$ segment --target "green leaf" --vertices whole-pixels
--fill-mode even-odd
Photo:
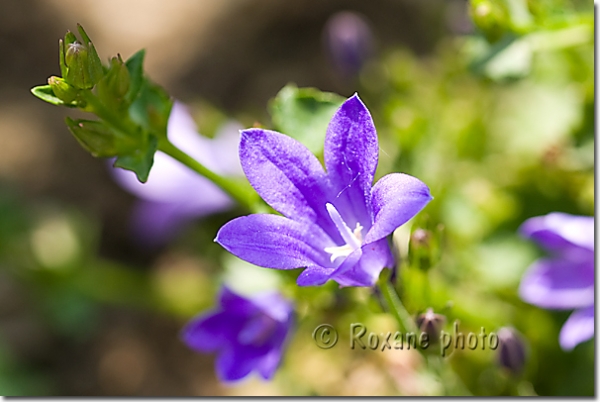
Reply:
[[[114,165],[116,167],[118,167],[135,172],[137,177],[140,182],[145,183],[147,180],[153,164],[153,158],[158,146],[158,141],[156,137],[152,135],[145,135],[144,142],[139,148],[128,154],[123,155],[119,155]]]
[[[162,88],[146,79],[143,83],[142,87],[137,98],[131,106],[129,110],[131,119],[146,130],[160,137],[166,137],[168,121],[173,102],[168,93]]]
[[[130,85],[129,90],[125,97],[127,103],[131,103],[135,100],[138,95],[141,88],[144,80],[143,63],[145,55],[145,51],[146,50],[142,49],[129,58],[125,63],[130,75]]]
[[[76,107],[76,104],[74,102],[68,103],[63,102],[62,100],[56,97],[50,85],[45,85],[41,86],[37,86],[31,89],[32,94],[42,100],[55,105],[62,106],[72,107]]]
[[[299,141],[309,148],[313,153],[318,154],[323,151],[325,134],[329,122],[334,113],[341,105],[345,99],[337,94],[320,91],[314,88],[298,88],[292,84],[287,84],[270,103],[269,109],[275,129],[292,137]]]
[[[67,116],[66,123],[71,132],[82,146],[95,157],[111,157],[119,154],[118,137],[116,133],[101,121],[79,120],[73,120]]]

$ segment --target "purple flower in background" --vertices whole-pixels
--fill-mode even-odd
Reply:
[[[215,311],[204,314],[190,321],[183,330],[182,339],[191,348],[200,352],[214,352],[218,354],[216,361],[216,371],[219,379],[226,382],[240,380],[255,370],[265,379],[272,378],[281,360],[287,337],[292,325],[293,317],[292,304],[276,292],[265,293],[246,298],[236,294],[226,287],[223,287],[219,298],[220,308]]]
[[[578,344],[593,337],[594,333],[594,217],[576,216],[563,213],[551,213],[545,216],[531,218],[524,222],[520,229],[522,235],[533,240],[549,252],[550,257],[537,260],[530,266],[522,279],[520,287],[520,295],[523,300],[540,307],[550,309],[575,309],[562,328],[559,341],[562,348],[569,351]]]
[[[157,152],[154,158],[154,163],[147,182],[141,184],[132,171],[111,167],[111,173],[120,185],[140,199],[134,209],[132,219],[132,228],[135,238],[144,244],[152,245],[164,243],[181,229],[181,227],[192,219],[227,210],[234,205],[233,201],[213,183],[165,154]],[[223,125],[213,140],[198,134],[196,125],[185,106],[175,101],[168,121],[167,136],[172,143],[210,169],[217,173],[227,176],[243,176],[237,153],[240,125],[234,122],[229,122]]]
[[[373,53],[373,36],[368,23],[362,15],[349,11],[343,11],[335,14],[331,17],[326,24],[323,36],[326,49],[330,57],[332,62],[340,73],[346,78],[353,77],[359,73],[363,65]]]
[[[319,160],[303,145],[288,136],[275,132],[256,128],[243,131],[239,150],[241,163],[248,180],[262,198],[277,211],[284,215],[258,214],[237,218],[224,225],[217,234],[216,241],[233,254],[251,263],[268,268],[283,269],[306,268],[298,278],[298,284],[302,286],[321,285],[331,278],[343,286],[373,286],[383,268],[393,266],[394,260],[386,237],[420,211],[432,198],[426,185],[412,176],[395,172],[386,176],[371,187],[378,162],[378,143],[376,131],[370,114],[358,96],[354,95],[346,101],[334,115],[327,130],[324,149],[325,172]]]

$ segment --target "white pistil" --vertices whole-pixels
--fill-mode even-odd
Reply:
[[[335,225],[346,244],[342,246],[328,247],[324,249],[324,251],[331,254],[330,258],[332,262],[339,257],[346,257],[362,246],[362,232],[363,227],[358,222],[354,231],[351,231],[335,207],[331,204],[327,202],[326,207],[328,212]]]

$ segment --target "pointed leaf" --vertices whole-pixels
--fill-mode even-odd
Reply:
[[[145,51],[146,50],[142,49],[129,58],[125,63],[130,75],[131,83],[126,98],[127,102],[130,103],[134,101],[138,95],[142,85],[144,77],[143,70],[143,63],[145,55]]]
[[[100,121],[80,120],[74,120],[67,117],[66,124],[79,143],[89,152],[95,157],[110,157],[115,156],[119,153],[118,140],[116,133]]]
[[[148,80],[144,80],[143,84],[138,96],[129,109],[131,119],[149,132],[159,136],[166,137],[168,121],[171,109],[173,105],[173,101],[169,95],[164,89]]]
[[[158,146],[158,142],[156,137],[152,135],[148,135],[144,143],[144,146],[129,154],[119,156],[115,162],[114,166],[133,171],[140,182],[145,183],[147,180],[154,161],[154,155]]]

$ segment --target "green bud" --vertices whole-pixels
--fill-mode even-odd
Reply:
[[[100,80],[104,74],[103,67],[95,48],[87,35],[79,25],[79,30],[83,37],[84,43],[78,42],[76,37],[72,32],[67,32],[63,41],[59,41],[60,55],[60,64],[63,77],[70,85],[80,89],[92,89]]]
[[[430,268],[432,264],[431,253],[432,233],[428,230],[418,228],[411,234],[409,246],[409,256],[411,263],[421,268],[426,270]]]
[[[491,43],[498,41],[510,27],[510,21],[508,11],[497,2],[486,0],[472,0],[470,8],[470,14],[473,21],[485,36],[487,40]]]
[[[54,95],[65,103],[70,103],[74,101],[77,95],[78,90],[70,85],[63,79],[55,76],[51,76],[48,80],[48,83],[52,89]]]
[[[111,60],[111,71],[113,72],[112,81],[113,79],[112,85],[114,89],[115,94],[120,97],[124,97],[127,93],[130,87],[130,75],[128,70],[125,64],[119,54],[118,57],[113,57]]]
[[[442,252],[444,231],[443,226],[439,225],[437,227],[426,229],[417,226],[412,232],[410,238],[408,256],[411,266],[415,266],[422,270],[427,271],[438,263],[441,258]]]
[[[105,105],[114,105],[118,107],[123,104],[125,96],[130,88],[130,74],[125,64],[119,56],[111,58],[109,69],[101,81],[97,85],[98,96]]]
[[[66,124],[79,143],[89,152],[95,157],[108,157],[117,156],[119,152],[116,135],[113,131],[100,121],[76,120],[66,117]]]

